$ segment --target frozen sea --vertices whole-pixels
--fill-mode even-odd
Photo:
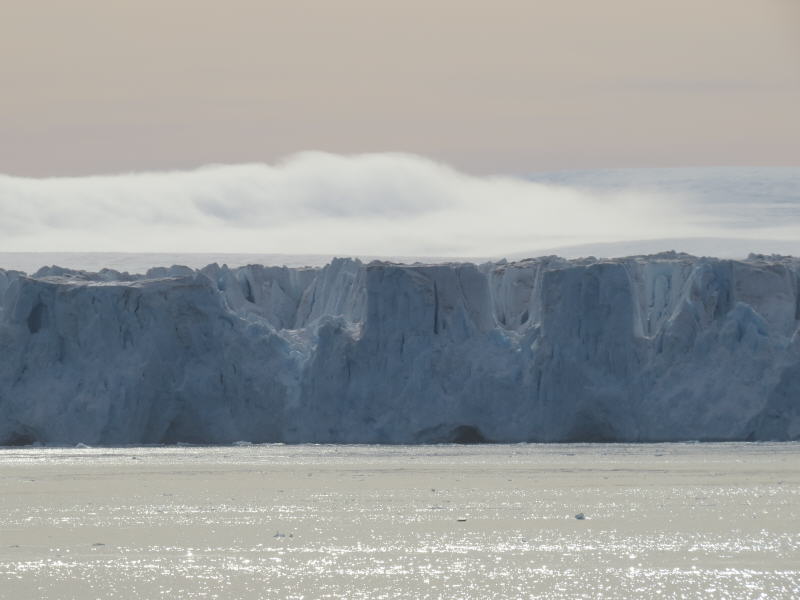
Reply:
[[[338,598],[791,598],[800,596],[800,443],[714,444],[405,446],[243,445],[228,447],[0,448],[0,598],[279,598],[283,599]]]

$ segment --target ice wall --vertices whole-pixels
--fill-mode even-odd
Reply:
[[[0,444],[53,443],[223,443],[237,440],[301,442],[606,441],[800,439],[800,342],[798,338],[800,262],[789,257],[753,256],[742,262],[667,253],[613,260],[541,258],[512,263],[411,265],[339,259],[322,268],[249,267],[157,268],[142,276],[106,270],[94,274],[49,266],[32,276],[0,269]]]

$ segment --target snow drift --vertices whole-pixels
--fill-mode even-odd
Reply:
[[[753,255],[743,262],[665,253],[611,260],[540,258],[511,263],[412,265],[337,259],[322,268],[248,267],[156,268],[141,276],[107,270],[94,273],[47,267],[32,275],[0,270],[0,444],[92,444],[274,442],[410,443],[467,441],[610,441],[799,439],[800,435],[800,260],[786,257]]]

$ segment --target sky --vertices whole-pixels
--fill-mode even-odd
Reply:
[[[407,0],[403,2],[364,0],[311,1],[103,0],[4,0],[0,25],[0,172],[10,175],[43,177],[189,169],[209,164],[275,163],[299,152],[316,151],[345,154],[392,152],[419,154],[472,174],[521,174],[557,169],[612,167],[800,164],[800,3],[796,0],[606,0],[602,2],[567,0]]]
[[[4,0],[0,25],[0,252],[215,252],[419,256],[500,256],[540,249],[635,240],[729,238],[789,241],[800,239],[800,15],[799,0],[605,0],[384,1],[116,0]],[[607,188],[577,176],[530,181],[526,175],[603,168],[706,167],[795,166],[789,171],[747,171],[758,179],[753,202],[720,204],[713,195],[732,186],[719,178],[669,189],[658,186],[659,176],[612,175],[640,184]]]

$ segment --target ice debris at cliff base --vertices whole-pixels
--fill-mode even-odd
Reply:
[[[0,444],[230,443],[236,441],[413,443],[440,442],[750,440],[800,438],[800,260],[759,254],[741,262],[664,253],[613,260],[540,258],[511,263],[410,265],[337,259],[322,268],[244,267],[156,268],[141,276],[105,270],[94,274],[48,266],[32,276],[0,269]]]

